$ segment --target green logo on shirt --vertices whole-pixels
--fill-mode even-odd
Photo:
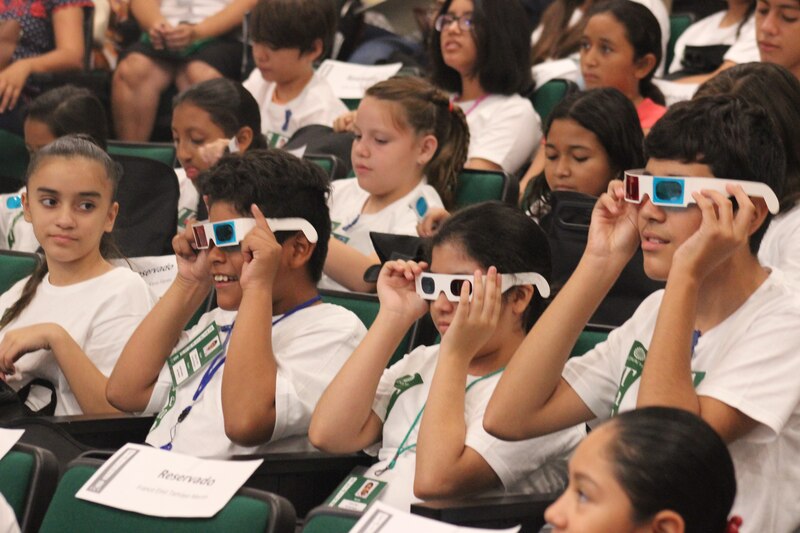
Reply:
[[[640,341],[634,341],[628,354],[611,411],[612,417],[618,414],[620,406],[625,396],[629,389],[641,376],[648,351]],[[692,371],[693,386],[696,388],[703,380],[706,374],[705,372]]]
[[[399,396],[407,390],[417,385],[423,384],[423,379],[419,373],[415,373],[413,376],[409,375],[403,376],[399,378],[395,381],[395,390],[390,399],[387,407],[386,416],[384,420],[387,419]]]

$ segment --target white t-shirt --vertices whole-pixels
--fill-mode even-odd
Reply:
[[[339,306],[323,303],[303,309],[288,316],[273,327],[272,340],[277,367],[275,407],[276,413],[275,427],[270,442],[252,447],[239,446],[228,439],[225,433],[222,406],[222,384],[225,364],[214,375],[183,422],[176,426],[177,419],[183,409],[192,404],[192,399],[209,365],[193,375],[178,388],[174,400],[170,400],[172,385],[169,369],[166,364],[159,376],[145,412],[162,410],[147,437],[146,442],[159,448],[170,441],[170,430],[175,426],[174,451],[204,457],[225,457],[237,454],[250,454],[267,451],[302,451],[312,449],[306,436],[313,409],[327,386],[366,334],[363,324],[353,313]],[[176,347],[183,346],[214,321],[219,326],[230,326],[238,313],[217,308],[203,315],[197,325],[182,334]],[[222,332],[220,338],[224,341],[226,334]]]
[[[800,320],[800,294],[788,285],[781,271],[774,270],[768,278],[739,309],[718,325],[700,336],[691,362],[692,374],[698,395],[714,398],[738,410],[759,423],[755,429],[728,446],[735,466],[738,491],[732,514],[741,515],[744,521],[742,533],[789,532],[800,526],[800,465],[795,452],[800,449],[800,336],[797,331]],[[654,293],[643,301],[631,319],[611,333],[608,339],[583,356],[569,359],[562,376],[598,418],[605,419],[617,412],[632,410],[636,405],[641,373],[654,330],[660,305],[664,294],[663,290]]]
[[[25,186],[16,193],[0,195],[0,249],[27,252],[36,252],[40,245],[34,233],[32,224],[24,220],[21,199],[21,195],[25,190]]]
[[[793,209],[785,213],[780,214],[772,219],[761,243],[758,253],[759,260],[762,264],[779,269],[784,273],[788,281],[800,287],[800,237],[800,201]]]
[[[331,126],[336,118],[348,111],[347,107],[334,93],[327,80],[315,72],[310,81],[299,95],[289,103],[273,103],[273,96],[277,83],[265,81],[259,70],[255,68],[243,85],[254,97],[260,106],[262,130],[271,146],[281,148],[297,130],[307,125],[316,124]]]
[[[509,96],[497,94],[492,94],[480,101],[476,100],[456,102],[466,114],[470,135],[468,151],[468,159],[478,158],[487,160],[500,166],[504,171],[513,174],[531,159],[541,139],[541,120],[528,99],[516,94]]]
[[[119,267],[94,278],[68,286],[53,286],[47,274],[37,289],[35,296],[22,313],[0,332],[0,341],[6,332],[26,326],[50,322],[57,323],[67,331],[101,373],[109,376],[127,340],[154,304],[154,299],[146,284],[139,275],[126,268]],[[17,361],[15,374],[6,378],[9,385],[18,390],[35,378],[44,378],[55,385],[57,404],[54,415],[70,415],[83,413],[51,350],[39,350],[25,355]],[[17,301],[28,278],[24,278],[0,297],[0,314]]]
[[[332,236],[353,247],[363,254],[370,255],[375,252],[369,234],[373,232],[418,236],[416,228],[419,220],[415,206],[422,196],[429,207],[444,207],[440,197],[434,188],[423,181],[409,193],[377,213],[369,214],[362,214],[363,207],[370,194],[359,186],[357,178],[333,180],[329,205],[332,224]],[[324,274],[318,287],[328,289],[346,291],[347,289]]]
[[[501,480],[504,489],[487,491],[483,495],[498,495],[504,493],[545,493],[563,490],[567,475],[566,461],[575,447],[586,434],[582,425],[541,437],[517,442],[502,441],[489,435],[483,428],[483,418],[486,407],[500,377],[498,373],[482,379],[476,376],[469,376],[464,386],[471,386],[465,395],[465,421],[467,426],[466,445],[482,456]],[[389,464],[402,443],[404,448],[417,442],[421,418],[403,443],[404,439],[427,400],[440,349],[437,345],[418,347],[384,372],[377,389],[373,410],[383,422],[382,444],[378,453],[379,462],[368,469],[366,477],[388,482],[378,499],[407,512],[411,504],[421,501],[413,495],[416,452],[413,448],[401,454],[393,468],[377,476],[376,472]]]
[[[15,513],[2,494],[0,494],[0,533],[19,533],[20,529],[16,519]]]
[[[679,37],[675,44],[673,61],[669,68],[669,72],[677,72],[683,68],[681,63],[686,46],[734,45],[740,41],[748,43],[755,53],[755,59],[748,59],[744,61],[738,60],[736,50],[734,50],[734,57],[729,57],[726,51],[725,59],[738,62],[758,61],[758,53],[757,44],[754,37],[754,19],[752,15],[739,31],[739,22],[724,28],[720,26],[726,14],[726,11],[720,11],[696,22],[687,28],[685,32]]]
[[[743,25],[738,39],[732,45],[725,55],[723,60],[731,61],[737,64],[760,61],[760,54],[756,37],[756,31],[755,16],[751,15],[747,22]]]
[[[200,198],[197,189],[191,180],[187,177],[186,172],[183,168],[174,169],[178,181],[179,189],[178,212],[178,232],[182,231],[185,227],[185,223],[188,218],[197,218],[197,209]]]
[[[160,7],[161,13],[168,21],[171,25],[175,26],[181,22],[188,22],[194,24],[198,23],[211,16],[219,12],[230,4],[232,0],[160,0]]]

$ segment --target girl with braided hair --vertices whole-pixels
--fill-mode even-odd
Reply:
[[[469,141],[469,132],[464,113],[450,102],[447,94],[421,79],[412,77],[400,77],[383,81],[369,88],[359,106],[354,125],[355,135],[351,155],[356,178],[334,181],[330,203],[333,232],[321,282],[321,288],[373,292],[376,285],[362,281],[367,268],[380,262],[374,250],[369,236],[370,232],[417,235],[416,226],[429,208],[452,205],[456,178],[466,160]]]

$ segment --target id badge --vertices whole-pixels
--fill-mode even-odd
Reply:
[[[388,483],[381,481],[356,475],[351,475],[342,482],[333,494],[326,502],[327,506],[359,511],[363,511],[376,500],[378,496]]]
[[[213,322],[180,349],[168,357],[168,364],[172,381],[174,387],[179,387],[206,365],[211,360],[223,351],[223,345],[220,335],[220,331],[215,321]]]

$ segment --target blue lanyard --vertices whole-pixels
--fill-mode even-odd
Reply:
[[[375,476],[380,476],[388,470],[392,470],[395,466],[398,459],[405,452],[416,448],[416,443],[407,446],[405,445],[411,434],[419,422],[424,411],[426,403],[425,403],[416,416],[409,429],[400,444],[395,454],[386,467],[375,471]],[[495,375],[503,371],[504,367],[480,377],[469,384],[465,389],[465,394],[475,385],[479,382]]]
[[[224,364],[226,360],[226,351],[235,321],[229,326],[223,326],[219,329],[227,334],[222,346],[222,351],[212,362],[202,377],[199,385],[192,398],[192,403],[183,409],[179,415],[175,424],[170,431],[170,441],[160,448],[168,451],[172,449],[172,442],[174,439],[177,427],[181,423],[187,418],[191,411],[193,406],[197,401],[208,384],[213,378],[217,372]],[[310,306],[321,300],[321,296],[318,295],[294,307],[272,322],[273,327],[293,314]]]

